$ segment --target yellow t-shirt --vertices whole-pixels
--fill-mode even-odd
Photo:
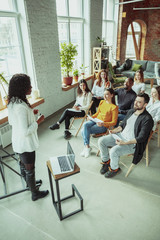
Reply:
[[[118,117],[118,106],[115,105],[111,103],[111,104],[108,103],[104,100],[102,100],[99,105],[97,112],[91,117],[96,118],[97,118],[103,121],[104,122],[104,126],[108,128],[110,126],[112,126],[116,125]]]

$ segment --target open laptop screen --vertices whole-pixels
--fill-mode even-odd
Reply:
[[[71,146],[68,140],[67,149],[67,155],[72,168],[73,169],[74,169],[75,159],[75,155]]]

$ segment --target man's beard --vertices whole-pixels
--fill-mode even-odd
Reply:
[[[139,108],[135,106],[134,105],[134,110],[142,110],[143,108],[144,107]]]

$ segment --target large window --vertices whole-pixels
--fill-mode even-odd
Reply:
[[[85,62],[84,57],[84,23],[83,4],[84,0],[56,0],[57,8],[58,24],[59,40],[59,44],[65,42],[69,43],[70,42],[71,42],[75,45],[77,45],[78,55],[76,58],[74,65],[75,68],[79,68]]]
[[[9,0],[1,0],[0,3],[0,72],[3,72],[5,77],[8,79],[14,74],[18,72],[25,72],[24,58],[22,45],[20,28],[19,27],[19,20],[18,13],[16,7],[15,1]]]
[[[141,28],[139,23],[134,22],[132,23],[133,25],[133,29],[131,29],[131,24],[129,25],[128,30],[127,36],[126,51],[126,58],[135,59],[136,59],[135,45],[136,44],[137,47],[139,51],[140,46],[141,32]],[[135,37],[135,43],[135,44],[134,44],[133,37],[133,33]]]
[[[107,46],[110,46],[110,52],[109,61],[113,63],[116,58],[116,39],[117,29],[118,11],[118,7],[119,6],[115,5],[115,0],[103,0],[103,19],[102,32],[102,36],[104,39],[106,43],[107,41]]]

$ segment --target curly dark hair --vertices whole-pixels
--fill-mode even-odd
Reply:
[[[10,102],[15,103],[22,103],[23,100],[29,107],[31,107],[26,97],[27,93],[30,89],[31,88],[31,84],[30,77],[28,75],[24,74],[17,74],[13,75],[9,83],[8,98],[8,105]]]
[[[83,83],[87,86],[86,87],[85,91],[86,93],[90,92],[90,90],[87,83],[85,79],[81,79],[79,82],[77,91],[77,95],[80,96],[82,95],[82,91],[80,87],[80,84]]]

